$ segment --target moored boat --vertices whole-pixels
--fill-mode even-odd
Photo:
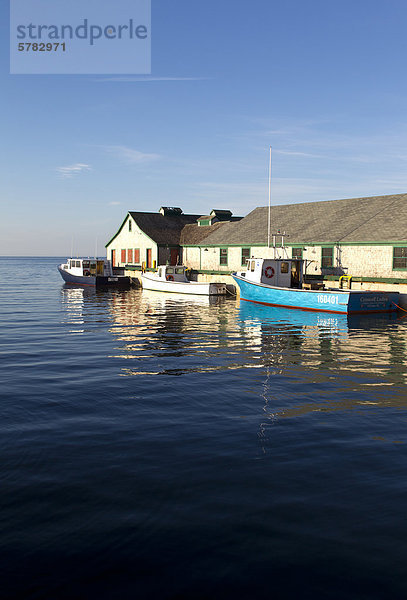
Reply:
[[[58,269],[65,283],[83,286],[106,287],[117,287],[125,289],[130,287],[130,278],[122,275],[115,274],[111,265],[110,261],[101,259],[79,258],[69,258],[65,263],[58,266]]]
[[[399,292],[367,291],[344,289],[339,289],[320,287],[320,289],[303,289],[303,268],[304,260],[280,258],[268,259],[253,258],[248,260],[246,272],[235,273],[231,275],[239,287],[241,299],[248,301],[271,306],[277,306],[286,308],[335,313],[356,314],[386,312],[397,312]]]
[[[186,267],[181,265],[177,266],[162,265],[157,268],[157,271],[152,273],[148,272],[142,273],[141,277],[142,287],[145,289],[156,291],[198,295],[226,295],[226,283],[200,282],[190,281],[186,275]]]

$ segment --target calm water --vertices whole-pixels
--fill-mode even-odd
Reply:
[[[65,287],[56,269],[57,259],[0,259],[1,411],[1,561],[1,598],[54,599],[315,599],[401,599],[407,596],[407,378],[407,318],[377,317],[351,319],[259,307],[229,299],[190,299],[140,290],[100,292]]]

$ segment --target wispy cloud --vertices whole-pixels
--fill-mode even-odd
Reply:
[[[114,206],[121,205],[122,203],[118,201],[111,201],[113,202],[109,202],[109,206]]]
[[[97,82],[126,82],[143,83],[147,82],[168,81],[202,81],[210,79],[206,77],[191,77],[161,76],[163,77],[155,76],[148,77],[124,76],[119,76],[115,77],[100,78],[95,80]]]
[[[274,154],[277,154],[289,156],[294,156],[308,158],[321,158],[324,156],[320,154],[315,154],[311,153],[298,151],[280,150],[274,150]]]
[[[144,153],[138,150],[134,149],[124,146],[108,145],[110,146],[103,146],[103,149],[107,152],[112,154],[127,164],[138,164],[150,162],[156,160],[160,158],[160,154],[150,153]]]
[[[92,166],[82,163],[77,163],[67,166],[57,167],[56,170],[59,173],[60,177],[65,179],[74,177],[76,175],[84,171],[90,171]]]

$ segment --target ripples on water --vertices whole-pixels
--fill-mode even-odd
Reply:
[[[385,598],[406,597],[405,551],[406,451],[406,319],[395,316],[347,317],[268,308],[228,299],[185,298],[140,290],[102,292],[64,287],[56,270],[57,259],[0,259],[1,290],[2,472],[1,518],[2,598]]]

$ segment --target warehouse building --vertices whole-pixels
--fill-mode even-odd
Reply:
[[[183,214],[181,209],[162,207],[158,213],[129,212],[115,236],[107,244],[107,256],[116,266],[126,266],[136,269],[144,264],[151,269],[155,264],[182,263],[203,275],[229,275],[231,271],[241,270],[250,256],[266,257],[275,255],[301,258],[306,261],[306,276],[335,281],[342,275],[349,275],[366,286],[370,282],[389,284],[407,284],[407,194],[391,195],[273,206],[256,208],[244,218],[235,217],[227,210],[214,210],[207,216]]]

